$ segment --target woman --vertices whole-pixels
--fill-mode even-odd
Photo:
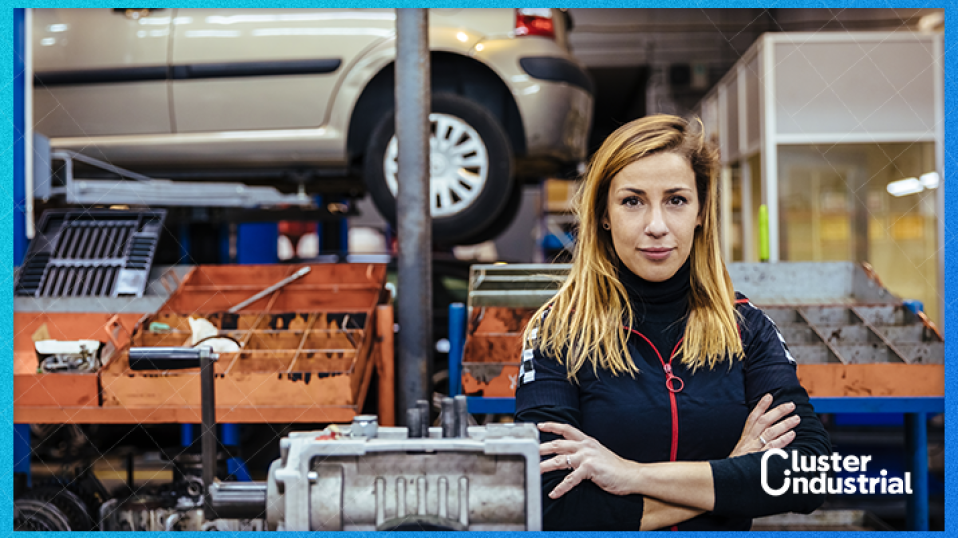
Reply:
[[[716,154],[701,133],[680,117],[658,115],[634,121],[613,132],[595,155],[576,203],[580,224],[571,273],[550,303],[542,307],[526,328],[520,379],[516,394],[517,420],[540,424],[545,530],[630,530],[668,528],[683,530],[749,530],[753,517],[789,511],[810,512],[822,504],[825,495],[799,494],[767,495],[761,487],[761,458],[765,449],[787,447],[805,456],[829,454],[829,440],[796,376],[794,362],[773,322],[741,296],[736,296],[720,254],[717,226]],[[776,488],[783,484],[787,462],[775,456],[767,461],[769,486]]]

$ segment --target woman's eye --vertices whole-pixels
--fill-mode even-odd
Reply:
[[[673,205],[682,205],[687,203],[688,202],[686,198],[681,196],[672,196],[674,197],[670,198],[669,203]]]
[[[639,201],[637,197],[628,197],[623,200],[623,205],[624,205],[628,207],[634,207],[638,205]]]

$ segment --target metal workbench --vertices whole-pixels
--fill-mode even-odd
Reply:
[[[944,346],[936,326],[889,292],[868,267],[848,262],[821,263],[729,264],[729,271],[736,288],[767,312],[780,327],[798,361],[799,378],[807,390],[818,413],[904,413],[908,469],[914,478],[915,494],[908,497],[908,529],[928,530],[928,503],[927,420],[931,414],[944,413]],[[449,310],[449,374],[451,395],[463,393],[463,378],[470,379],[468,367],[501,369],[500,378],[518,370],[518,350],[511,363],[469,362],[475,359],[467,356],[467,327],[475,331],[481,316],[473,316],[475,309],[500,308],[502,318],[520,319],[550,298],[570,266],[569,265],[473,266],[468,305],[452,304]],[[468,396],[470,413],[512,414],[515,410],[515,398],[499,394],[507,384],[486,383],[495,397]],[[490,333],[492,345],[473,347],[501,352],[510,348],[502,340],[518,338],[518,334]],[[843,381],[847,377],[855,377],[860,383]]]

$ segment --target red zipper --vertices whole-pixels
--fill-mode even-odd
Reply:
[[[684,338],[684,335],[678,342],[670,355],[669,361],[666,363],[661,354],[651,341],[651,340],[641,333],[630,327],[630,331],[644,339],[653,350],[659,359],[664,371],[666,375],[666,386],[669,392],[672,423],[672,431],[670,449],[670,461],[677,461],[678,436],[679,432],[677,408],[676,393],[681,392],[684,387],[684,383],[682,379],[674,375],[671,364]],[[678,528],[676,524],[670,529],[677,532]],[[674,382],[678,383],[677,388]]]

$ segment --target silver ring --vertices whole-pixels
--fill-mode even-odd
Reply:
[[[571,461],[571,456],[569,455],[566,456],[567,468],[570,469],[574,469],[574,468]]]
[[[768,443],[760,434],[759,439],[763,446],[767,445]]]

